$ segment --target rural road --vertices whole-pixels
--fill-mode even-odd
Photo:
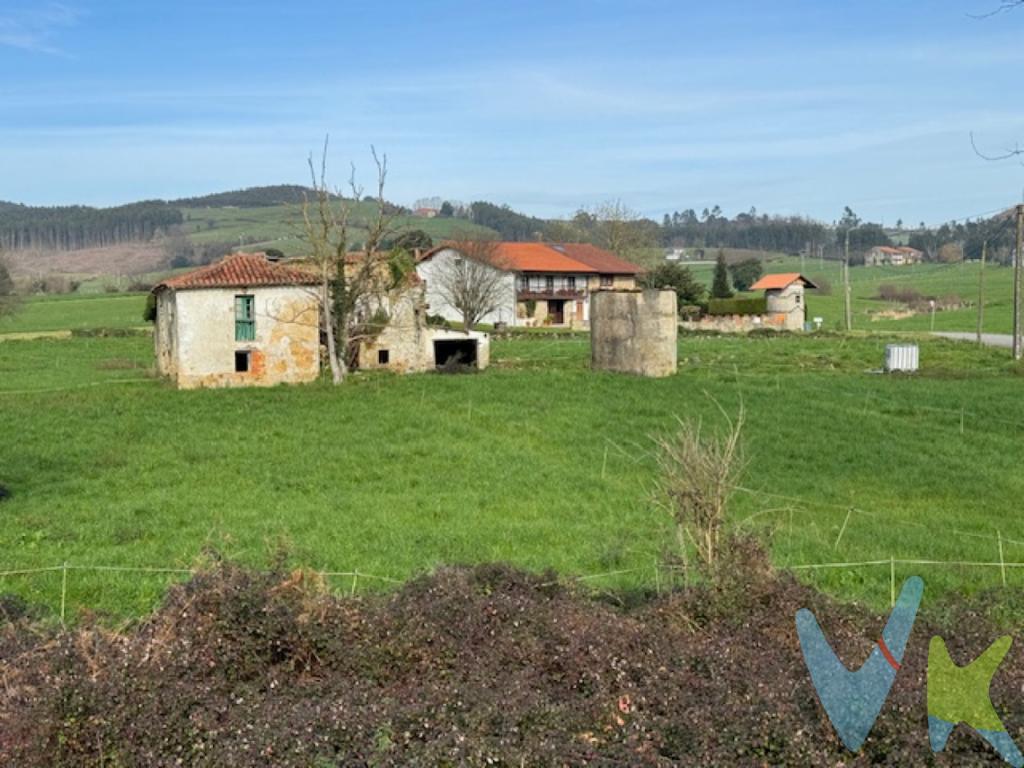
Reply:
[[[988,346],[1012,348],[1012,334],[998,334],[984,333],[982,336],[982,343]],[[953,340],[970,341],[976,341],[977,335],[971,332],[934,332],[933,335]]]

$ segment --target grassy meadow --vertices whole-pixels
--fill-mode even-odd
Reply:
[[[657,472],[650,437],[671,429],[677,418],[703,418],[709,429],[721,424],[721,413],[746,408],[747,474],[731,510],[734,524],[763,533],[779,566],[886,559],[997,561],[1000,536],[1007,561],[1024,562],[1024,520],[1016,512],[1024,492],[1022,374],[1003,351],[922,338],[922,372],[913,377],[879,375],[886,336],[681,337],[679,375],[661,381],[590,372],[588,339],[537,336],[494,341],[492,369],[470,376],[360,374],[338,389],[325,384],[255,390],[175,391],[151,376],[152,344],[148,337],[44,339],[0,342],[0,481],[13,495],[0,504],[0,570],[32,569],[56,564],[188,568],[215,553],[259,566],[280,555],[294,565],[404,579],[440,564],[500,560],[587,579],[596,588],[651,588],[671,577],[654,565],[675,546],[671,522],[650,501]],[[67,605],[135,616],[152,606],[173,574],[72,571],[67,584]],[[846,598],[884,605],[890,596],[887,565],[803,572],[805,577]],[[937,591],[974,590],[1000,584],[998,568],[899,566],[897,576],[919,571]],[[13,591],[56,608],[61,597],[61,572],[0,577],[0,592]],[[142,297],[102,296],[65,307],[89,308],[103,327],[137,316]],[[29,306],[18,321],[26,331],[35,310],[41,323],[56,324],[53,311]],[[1008,569],[1009,583],[1024,585],[1024,570]],[[357,588],[388,586],[366,576]],[[351,589],[351,578],[336,577],[336,588]]]

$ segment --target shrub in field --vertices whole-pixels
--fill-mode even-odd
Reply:
[[[889,284],[883,284],[879,286],[878,296],[881,300],[909,304],[914,304],[922,300],[922,296],[918,290],[912,287]]]
[[[656,439],[660,477],[657,487],[658,500],[671,514],[676,524],[678,540],[683,548],[693,546],[701,565],[710,572],[716,567],[728,503],[744,469],[741,441],[744,414],[742,407],[735,421],[726,417],[728,426],[724,434],[708,434],[700,421],[681,421],[674,433]]]

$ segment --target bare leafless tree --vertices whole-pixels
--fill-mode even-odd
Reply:
[[[333,383],[341,383],[348,375],[350,350],[360,337],[360,322],[368,307],[378,303],[381,295],[386,289],[382,276],[387,272],[387,255],[380,250],[382,242],[390,231],[391,215],[384,199],[384,190],[387,174],[387,156],[380,156],[372,146],[371,153],[377,173],[374,217],[367,226],[367,236],[361,253],[349,253],[354,206],[363,198],[363,188],[357,184],[354,164],[349,179],[349,198],[331,189],[326,180],[329,139],[325,139],[319,168],[311,154],[308,161],[312,187],[312,199],[307,195],[302,206],[304,235],[310,247],[309,257],[317,270],[321,325],[326,341],[327,352]]]
[[[456,309],[462,317],[464,331],[470,331],[488,315],[511,303],[514,299],[506,271],[504,270],[497,243],[491,240],[473,239],[461,239],[451,243],[450,247],[457,252],[458,256],[440,263],[431,277],[431,290],[448,305]]]

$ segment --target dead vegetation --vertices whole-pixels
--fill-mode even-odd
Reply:
[[[741,540],[722,552],[722,578],[670,594],[635,600],[628,610],[559,583],[552,574],[530,575],[499,565],[444,569],[406,584],[398,593],[360,598],[334,598],[316,575],[300,572],[261,573],[221,564],[172,589],[160,611],[124,634],[85,624],[72,631],[42,630],[26,605],[12,603],[0,625],[0,764],[14,766],[172,766],[697,765],[905,766],[932,760],[928,746],[924,681],[928,638],[934,627],[917,627],[892,694],[861,755],[844,753],[813,694],[792,623],[799,607],[814,609],[846,662],[857,665],[871,648],[883,619],[852,607],[842,608],[772,569],[758,546]],[[1024,659],[1015,647],[993,685],[993,699],[1013,734],[1023,725],[1015,707],[1024,678]],[[965,730],[956,734],[934,765],[999,765],[997,756]],[[995,634],[974,615],[950,633],[954,656],[964,662],[984,649]]]
[[[719,433],[709,432],[700,420],[679,420],[676,432],[655,438],[660,475],[656,493],[656,501],[671,514],[676,526],[680,553],[685,563],[687,551],[692,547],[702,568],[712,574],[718,563],[728,504],[744,470],[741,437],[745,415],[742,406],[734,421],[723,411],[727,429]]]

